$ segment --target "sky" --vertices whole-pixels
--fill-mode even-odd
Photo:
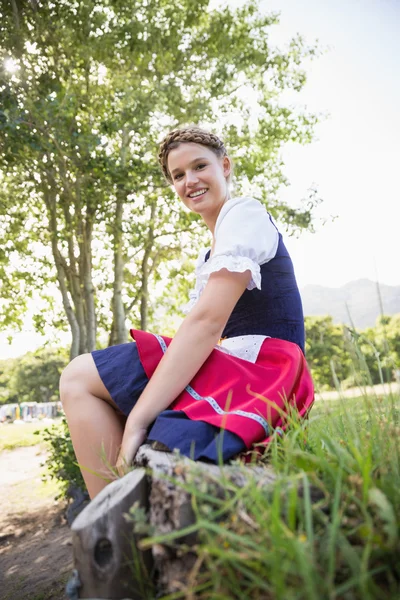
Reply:
[[[284,149],[283,156],[291,186],[282,193],[282,198],[295,205],[298,198],[304,197],[308,187],[314,183],[323,202],[317,211],[316,234],[302,234],[300,239],[285,239],[293,259],[300,288],[310,284],[338,287],[356,279],[365,278],[391,285],[400,285],[399,257],[400,199],[399,187],[400,141],[400,1],[394,0],[262,0],[261,7],[281,11],[281,22],[275,35],[278,43],[299,32],[312,43],[316,38],[328,51],[309,65],[307,84],[295,101],[311,110],[330,114],[316,129],[317,140],[308,146],[292,145]],[[334,214],[336,218],[322,226],[322,222]]]
[[[311,44],[317,39],[326,52],[307,67],[308,81],[302,92],[286,96],[285,102],[306,106],[310,110],[329,115],[316,127],[316,140],[309,146],[291,145],[284,148],[285,173],[292,184],[282,192],[282,198],[294,206],[307,194],[307,189],[315,185],[323,202],[318,208],[315,221],[316,234],[304,233],[298,238],[286,237],[285,242],[292,256],[300,289],[309,284],[338,287],[363,277],[389,285],[400,285],[400,195],[399,191],[400,139],[400,71],[399,67],[400,45],[400,0],[260,0],[261,11],[281,11],[280,24],[271,30],[271,42],[284,46],[298,31]],[[33,332],[28,320],[24,333],[16,334],[11,345],[7,344],[7,334],[0,334],[0,359],[18,356],[43,344],[45,340]],[[229,0],[229,5],[242,4],[241,0]]]

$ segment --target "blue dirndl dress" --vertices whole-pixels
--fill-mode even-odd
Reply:
[[[258,354],[265,339],[270,337],[296,344],[301,350],[300,355],[304,358],[304,321],[301,300],[291,259],[284,245],[282,237],[265,208],[253,198],[236,198],[226,202],[218,218],[215,229],[215,246],[212,259],[209,250],[204,250],[200,254],[196,270],[196,285],[190,297],[186,312],[196,303],[206,284],[210,274],[223,268],[238,272],[251,271],[252,277],[250,283],[235,307],[224,329],[221,345],[215,349],[224,352],[237,359],[256,364]],[[193,459],[212,462],[227,461],[248,449],[242,438],[232,431],[215,426],[202,420],[190,419],[184,411],[171,409],[163,410],[148,430],[148,441],[158,441],[172,450],[177,449],[184,455]],[[145,367],[142,363],[136,341],[92,352],[93,359],[104,384],[121,413],[128,416],[148,381]],[[313,400],[313,391],[308,383],[305,402],[308,412]]]

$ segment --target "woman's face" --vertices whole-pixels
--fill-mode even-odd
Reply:
[[[168,158],[168,168],[171,175],[175,190],[185,205],[191,210],[209,219],[218,216],[220,210],[225,201],[229,198],[229,191],[227,180],[231,170],[231,164],[228,157],[219,158],[207,147],[199,144],[186,142],[181,144],[176,148],[170,151]]]

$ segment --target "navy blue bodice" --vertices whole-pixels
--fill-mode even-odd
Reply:
[[[264,335],[281,339],[296,343],[304,351],[305,340],[304,321],[302,303],[294,272],[292,261],[279,232],[279,242],[275,257],[261,266],[261,289],[245,290],[233,310],[223,332],[222,337],[231,337],[247,335]],[[209,260],[210,250],[206,255],[205,260]]]

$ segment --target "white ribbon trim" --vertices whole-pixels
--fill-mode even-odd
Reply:
[[[245,411],[239,410],[229,411],[225,411],[220,407],[215,399],[210,396],[204,397],[197,393],[192,387],[188,385],[185,389],[190,395],[193,399],[198,400],[205,400],[214,410],[216,412],[221,415],[236,415],[254,420],[255,421],[262,426],[266,434],[266,436],[270,436],[270,428],[268,422],[263,418],[259,415]],[[167,350],[167,346],[165,342],[162,337],[156,334],[152,334],[156,337],[164,354]]]

